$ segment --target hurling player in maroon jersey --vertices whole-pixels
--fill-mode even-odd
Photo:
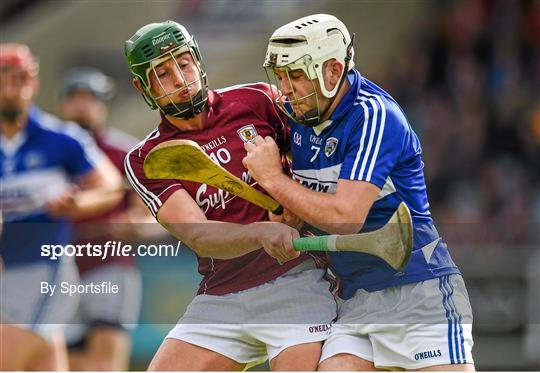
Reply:
[[[158,221],[197,254],[199,271],[203,278],[197,295],[179,321],[166,338],[150,365],[149,370],[239,370],[268,358],[273,370],[316,370],[322,343],[336,314],[336,305],[324,276],[325,272],[310,255],[299,255],[292,247],[292,239],[299,235],[297,230],[281,223],[268,221],[268,212],[238,197],[207,185],[188,181],[146,179],[143,169],[143,161],[150,150],[161,142],[173,139],[187,139],[197,142],[209,156],[232,173],[258,188],[241,163],[245,154],[244,143],[251,140],[257,135],[272,136],[284,152],[289,146],[286,118],[277,112],[270,97],[270,87],[265,84],[251,84],[213,91],[207,88],[206,75],[198,46],[187,30],[176,22],[168,21],[146,25],[139,30],[125,43],[125,52],[129,67],[134,76],[134,84],[150,107],[161,111],[161,124],[127,155],[125,165],[129,180]]]

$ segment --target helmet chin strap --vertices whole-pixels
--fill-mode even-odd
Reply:
[[[300,116],[298,117],[294,114],[293,113],[294,118],[297,118],[298,122],[299,123],[305,126],[312,127],[314,127],[318,125],[320,121],[319,112],[317,108],[314,108],[309,110]]]
[[[318,108],[314,108],[309,110],[305,113],[298,119],[303,121],[298,123],[310,127],[314,127],[320,124],[322,119],[327,113],[334,102],[337,95],[346,79],[348,74],[349,66],[352,56],[352,49],[355,37],[355,34],[352,34],[350,42],[348,46],[344,63],[344,70],[337,89],[335,94],[330,100],[323,111],[319,116]]]
[[[200,113],[205,110],[208,95],[207,90],[209,89],[205,87],[198,92],[193,98],[193,105],[191,102],[187,102],[178,104],[174,104],[170,103],[165,106],[161,107],[162,111],[166,114],[180,119],[187,120],[192,118],[196,115]],[[203,98],[203,90],[205,94]]]

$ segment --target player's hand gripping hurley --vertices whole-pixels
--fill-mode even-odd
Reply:
[[[195,141],[183,140],[169,140],[158,145],[150,151],[144,161],[144,172],[149,179],[165,179],[188,180],[206,184],[231,193],[242,198],[275,214],[282,214],[283,208],[278,202],[249,185],[213,161],[199,146]],[[412,220],[409,210],[405,204],[401,203],[386,225],[379,229],[371,232],[347,235],[333,235],[297,238],[292,241],[296,251],[352,251],[366,253],[380,257],[396,270],[403,268],[408,261],[412,250],[413,242]]]

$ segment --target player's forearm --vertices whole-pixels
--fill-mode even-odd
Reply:
[[[110,210],[119,204],[125,194],[125,188],[123,187],[121,175],[108,159],[102,159],[96,166],[94,170],[87,174],[77,182],[82,190],[78,192],[74,195],[75,205],[73,209],[66,211],[66,215],[70,218],[76,220],[100,215]]]
[[[174,224],[161,223],[168,231],[187,245],[201,257],[207,257],[217,259],[232,259],[246,254],[261,248],[260,237],[261,223],[255,223],[244,225],[229,223],[208,221],[204,223]]]
[[[110,210],[116,206],[121,200],[124,194],[124,191],[119,189],[113,190],[107,187],[103,187],[101,188],[95,188],[78,192],[74,195],[75,203],[74,208],[67,213],[71,219],[77,220],[95,216],[97,216]]]
[[[107,188],[110,190],[122,189],[124,184],[123,178],[118,170],[108,158],[105,157],[97,163],[95,168],[96,172],[99,176],[99,181],[96,181],[95,184],[101,186],[99,187]]]
[[[358,211],[350,211],[350,206],[342,199],[333,194],[318,192],[308,189],[284,174],[283,177],[276,177],[260,185],[283,206],[309,224],[332,234],[347,234],[356,233],[362,228],[364,220]]]

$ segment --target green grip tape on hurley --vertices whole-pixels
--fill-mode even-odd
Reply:
[[[315,236],[313,237],[307,237],[297,238],[293,239],[293,248],[297,251],[302,251],[300,252],[309,251],[329,251],[328,245],[328,241],[330,236]]]

